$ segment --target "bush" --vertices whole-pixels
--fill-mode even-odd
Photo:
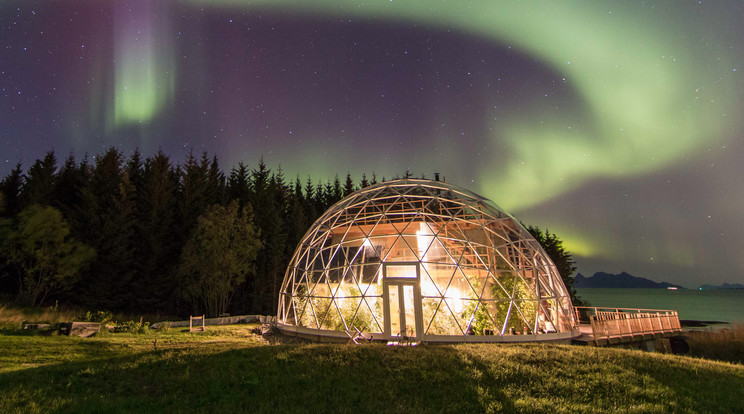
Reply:
[[[116,327],[116,332],[125,332],[139,334],[147,334],[149,331],[149,322],[143,322],[140,318],[140,321],[136,321],[132,320],[126,322],[118,323]]]
[[[160,332],[165,332],[169,331],[171,327],[171,323],[167,321],[163,322],[157,327],[157,329]]]
[[[88,311],[81,319],[81,321],[86,322],[99,322],[103,325],[109,322],[113,321],[113,316],[111,312],[104,311],[100,311],[92,312]]]

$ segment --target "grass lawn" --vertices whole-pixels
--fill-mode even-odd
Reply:
[[[177,329],[143,335],[106,333],[92,338],[32,335],[10,330],[0,332],[0,413],[24,412],[212,412],[529,412],[564,413],[587,412],[609,413],[636,412],[744,412],[744,366],[693,358],[614,349],[547,345],[467,345],[402,347],[301,344],[272,345],[250,332],[250,324],[209,328],[206,332],[190,333]]]

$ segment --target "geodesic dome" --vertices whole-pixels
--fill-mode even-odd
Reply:
[[[485,198],[459,187],[439,181],[409,179],[384,182],[358,190],[331,207],[314,223],[301,240],[290,262],[280,291],[277,323],[283,332],[329,339],[346,339],[361,332],[366,336],[381,340],[409,339],[429,342],[514,341],[566,340],[579,334],[569,295],[555,266],[534,238],[511,216]]]

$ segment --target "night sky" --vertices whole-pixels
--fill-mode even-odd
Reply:
[[[389,178],[409,170],[417,176],[440,172],[449,181],[485,195],[525,223],[545,227],[565,240],[582,273],[627,271],[634,275],[696,287],[702,283],[744,282],[744,117],[742,111],[744,84],[744,1],[445,1],[441,0],[293,1],[284,0],[124,1],[3,1],[0,7],[0,174],[4,177],[20,160],[24,168],[53,148],[59,157],[93,155],[114,145],[128,155],[137,147],[147,156],[161,149],[179,162],[190,152],[216,154],[225,170],[243,161],[253,168],[262,156],[270,167],[282,166],[286,176],[327,180],[350,172],[358,182],[363,172]]]

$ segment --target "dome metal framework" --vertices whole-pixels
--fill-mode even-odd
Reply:
[[[408,179],[384,182],[358,190],[331,207],[314,223],[301,240],[289,264],[280,292],[277,319],[279,329],[288,333],[330,340],[346,339],[358,331],[379,340],[405,339],[429,342],[497,342],[565,340],[578,336],[578,327],[570,297],[555,266],[536,240],[511,216],[485,198],[462,188],[439,181]]]

